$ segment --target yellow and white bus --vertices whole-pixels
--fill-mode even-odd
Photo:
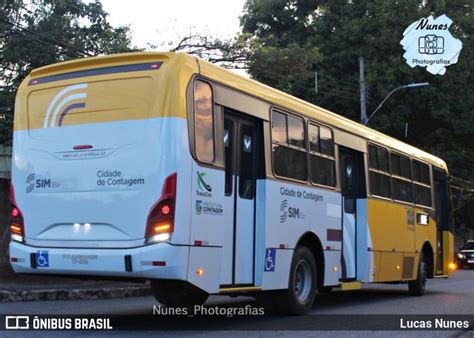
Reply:
[[[329,292],[332,288],[357,289],[364,283],[393,282],[407,283],[410,294],[423,295],[426,279],[449,276],[453,256],[452,211],[447,167],[444,161],[423,151],[314,105],[186,54],[174,53],[132,53],[68,61],[33,70],[19,87],[15,108],[11,198],[12,207],[10,258],[14,270],[19,273],[96,276],[149,280],[158,301],[171,307],[205,303],[209,294],[253,295],[288,313],[304,313],[310,310],[317,292]]]

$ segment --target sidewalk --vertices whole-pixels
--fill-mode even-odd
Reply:
[[[73,300],[96,299],[105,299],[131,297],[148,296],[152,294],[148,283],[133,283],[121,282],[99,281],[88,281],[70,278],[39,276],[13,275],[3,276],[3,270],[0,274],[0,302],[36,301],[47,300]]]

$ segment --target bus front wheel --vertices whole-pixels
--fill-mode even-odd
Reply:
[[[425,257],[425,256],[422,251],[420,254],[417,276],[417,278],[416,279],[408,282],[408,284],[409,294],[415,296],[421,296],[424,294],[425,290],[426,283],[428,275],[428,266]]]
[[[303,314],[307,313],[311,310],[317,290],[317,269],[315,259],[310,249],[304,246],[297,247],[293,255],[289,279],[289,285],[287,290],[280,291],[277,298],[277,310],[280,312],[290,314]]]
[[[154,297],[160,303],[168,307],[189,307],[197,305],[201,305],[205,303],[209,295],[209,294],[198,288],[186,282],[175,280],[151,280],[151,286]]]

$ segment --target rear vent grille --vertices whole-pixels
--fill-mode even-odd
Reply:
[[[413,278],[414,258],[415,257],[404,257],[403,262],[403,266],[402,279],[411,279]]]

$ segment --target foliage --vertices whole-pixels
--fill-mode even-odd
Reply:
[[[7,144],[11,142],[11,134],[13,115],[13,103],[16,90],[21,81],[32,69],[56,62],[88,56],[123,52],[130,51],[129,27],[112,27],[107,19],[108,14],[104,11],[99,0],[85,4],[80,0],[3,0],[0,5],[0,144]]]
[[[358,121],[360,116],[358,85],[358,57],[363,56],[365,60],[367,89],[369,96],[368,113],[372,112],[390,90],[400,85],[415,82],[430,82],[430,87],[401,90],[389,99],[371,121],[372,127],[445,158],[453,174],[474,181],[474,150],[472,146],[474,115],[473,42],[471,38],[473,26],[472,1],[466,0],[443,1],[383,0],[362,1],[354,0],[247,0],[241,20],[242,29],[249,49],[247,61],[249,72],[253,78]],[[400,44],[405,28],[414,21],[430,15],[447,14],[454,22],[450,32],[464,43],[457,65],[448,66],[446,75],[431,75],[422,68],[409,68],[402,56],[404,51]],[[314,72],[318,72],[318,94],[314,90]],[[405,123],[408,123],[408,136],[405,140]]]

